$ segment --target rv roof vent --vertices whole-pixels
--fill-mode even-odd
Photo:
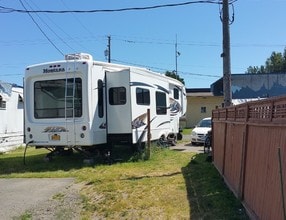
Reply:
[[[91,60],[93,59],[91,55],[90,54],[82,53],[77,53],[75,54],[69,54],[65,55],[65,60]]]

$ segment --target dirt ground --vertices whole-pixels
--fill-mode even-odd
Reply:
[[[70,178],[13,178],[11,179],[0,179],[0,215],[2,220],[19,219],[24,219],[23,217],[33,216],[33,219],[49,220],[56,219],[80,219],[81,203],[81,198],[79,192],[81,185],[74,183],[74,179]]]

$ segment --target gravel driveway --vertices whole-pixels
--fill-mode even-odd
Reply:
[[[74,178],[12,178],[10,179],[0,179],[0,218],[4,220],[13,219],[21,219],[21,216],[30,214],[35,219],[78,219],[81,208],[80,205],[81,204],[79,192],[80,187],[74,183]]]
[[[195,145],[197,146],[192,145],[190,139],[191,141],[191,136],[189,135],[183,135],[183,141],[176,144],[176,146],[171,146],[170,149],[184,152],[189,152],[200,153],[204,153],[204,147],[201,145]]]

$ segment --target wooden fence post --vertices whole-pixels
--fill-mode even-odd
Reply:
[[[150,109],[147,109],[147,125],[148,123],[147,132],[147,158],[150,159],[151,155],[151,124],[150,113]]]

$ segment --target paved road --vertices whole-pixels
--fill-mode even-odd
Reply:
[[[26,212],[25,211],[34,207],[40,203],[44,202],[48,199],[52,198],[53,195],[59,193],[74,182],[74,179],[70,178],[14,178],[10,179],[0,179],[0,218],[4,220],[9,219],[13,219],[13,217],[18,217]]]

